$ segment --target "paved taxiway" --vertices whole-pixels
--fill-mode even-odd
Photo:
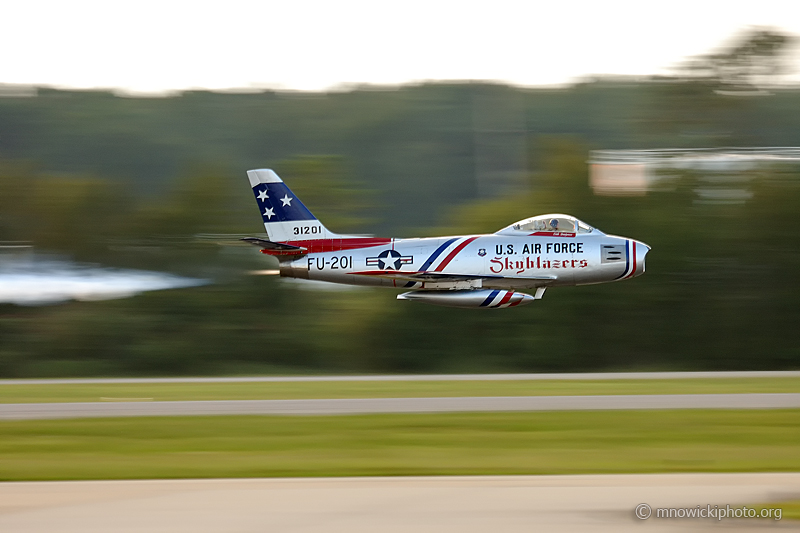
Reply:
[[[800,530],[800,522],[769,519],[658,519],[655,514],[657,507],[732,506],[774,502],[800,497],[800,473],[752,473],[748,474],[687,474],[532,476],[253,479],[0,483],[0,531],[13,533],[93,533],[140,532],[156,533],[333,532],[362,533],[387,532],[474,532],[501,531],[505,533],[539,531],[562,532],[587,531],[609,532],[716,531],[725,527],[739,531]],[[635,506],[644,503],[651,505],[654,515],[644,521],[634,517]]]
[[[615,372],[593,373],[528,373],[506,374],[446,374],[424,375],[366,375],[344,376],[268,376],[234,377],[138,378],[78,378],[56,379],[0,379],[0,385],[63,384],[105,384],[168,383],[227,383],[250,382],[305,382],[346,381],[475,381],[544,380],[584,380],[701,379],[800,377],[800,371],[716,371],[714,372]]]
[[[0,420],[60,419],[67,418],[145,416],[247,415],[340,415],[384,413],[502,412],[523,411],[682,409],[767,409],[800,408],[800,393],[756,393],[752,394],[702,394],[634,395],[555,396],[403,398],[316,399],[268,400],[109,402],[0,404]]]

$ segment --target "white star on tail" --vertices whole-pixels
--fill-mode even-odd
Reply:
[[[270,219],[274,216],[274,212],[272,208],[267,208],[269,209],[265,209],[265,211],[262,216],[266,216],[269,220]]]
[[[267,191],[266,189],[260,191],[257,198],[262,201],[263,201],[268,198]]]
[[[289,195],[287,194],[280,200],[283,202],[283,206],[291,206],[291,201],[294,199],[287,196]]]

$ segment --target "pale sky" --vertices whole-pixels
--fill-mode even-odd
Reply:
[[[426,80],[495,80],[525,86],[561,84],[596,74],[644,75],[662,73],[686,57],[710,51],[746,26],[768,26],[800,35],[800,0],[718,1],[551,1],[358,1],[180,1],[119,0],[1,1],[0,6],[0,83],[82,88],[114,88],[136,93],[198,88],[217,89],[270,87],[283,89],[322,90],[355,83],[394,84]],[[800,80],[800,67],[795,67],[792,80]]]

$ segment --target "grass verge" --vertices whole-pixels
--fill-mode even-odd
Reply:
[[[800,410],[768,410],[682,411],[638,411],[384,415],[283,417],[259,416],[125,418],[0,422],[0,480],[44,480],[235,477],[532,474],[800,471]]]
[[[457,381],[383,382],[353,381],[347,382],[279,382],[199,383],[101,384],[72,384],[0,385],[0,403],[76,402],[117,401],[136,399],[152,401],[346,398],[414,397],[503,396],[646,394],[771,393],[800,392],[800,377],[780,378],[742,378],[584,381],[580,380],[539,381],[533,380],[505,381]]]

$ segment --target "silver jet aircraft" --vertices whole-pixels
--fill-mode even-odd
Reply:
[[[251,237],[243,239],[262,248],[260,252],[277,257],[281,276],[346,284],[378,286],[409,289],[396,298],[445,306],[471,308],[504,308],[527,304],[542,297],[546,288],[603,283],[637,277],[645,272],[645,256],[651,248],[636,240],[606,234],[569,215],[559,214],[541,215],[516,222],[492,234],[420,238],[378,238],[335,234],[322,225],[271,169],[248,170],[248,177],[264,223],[268,240]],[[533,296],[518,290],[531,289]]]

